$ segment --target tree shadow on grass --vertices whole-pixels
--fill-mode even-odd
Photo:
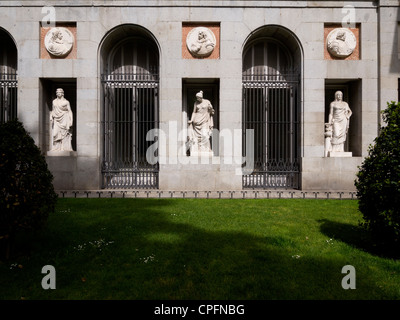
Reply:
[[[63,221],[62,227],[42,235],[40,240],[43,246],[35,246],[31,259],[19,277],[14,277],[12,285],[22,287],[16,290],[33,299],[113,299],[130,300],[137,299],[152,300],[156,299],[169,300],[249,300],[358,299],[381,298],[382,290],[376,287],[374,279],[367,273],[363,274],[358,284],[359,290],[343,290],[341,283],[343,276],[340,269],[347,263],[343,258],[319,257],[303,255],[295,241],[284,236],[271,234],[257,235],[234,228],[230,230],[221,225],[228,222],[224,219],[218,220],[220,215],[209,216],[210,227],[193,223],[188,215],[181,211],[178,218],[170,208],[176,208],[176,202],[165,199],[126,199],[125,205],[114,212],[112,201],[92,202],[92,206],[98,206],[93,212],[93,221],[82,227],[82,223],[74,213]],[[108,250],[71,253],[67,250],[77,239],[93,239],[101,235],[104,226],[110,229],[108,235],[113,237],[113,244]],[[57,271],[57,290],[49,291],[31,289],[39,286],[42,276],[38,271],[45,264],[53,264]],[[204,215],[195,202],[183,209],[192,214]],[[323,230],[329,233],[337,230],[337,225],[325,221]],[[49,254],[48,248],[58,250],[56,255]],[[24,270],[33,270],[35,279],[28,273]],[[102,217],[95,221],[96,210]],[[339,235],[347,233],[343,229]],[[81,206],[79,201],[74,208]]]
[[[383,245],[375,244],[369,232],[361,226],[355,226],[350,224],[333,221],[326,219],[322,219],[317,221],[321,224],[320,229],[322,233],[326,235],[331,238],[334,238],[350,245],[354,247],[379,257],[393,259],[400,259],[400,252],[392,247]]]
[[[359,291],[344,291],[340,283],[343,277],[341,271],[343,266],[347,264],[345,258],[333,258],[326,256],[313,257],[302,254],[300,246],[289,237],[267,233],[263,236],[240,231],[218,231],[219,226],[207,228],[195,226],[187,220],[183,223],[170,218],[173,214],[166,214],[153,207],[150,215],[154,218],[151,224],[145,224],[141,230],[142,234],[137,243],[139,247],[154,248],[155,261],[144,278],[158,288],[150,293],[143,292],[140,298],[151,299],[252,299],[256,300],[261,299],[297,300],[308,299],[368,299],[379,296],[380,289],[375,288],[375,281],[360,269]],[[168,234],[174,236],[172,242],[155,238],[154,234]],[[133,215],[133,220],[137,221],[146,219],[145,215]],[[214,224],[211,216],[210,225]],[[196,211],[195,207],[191,210]]]

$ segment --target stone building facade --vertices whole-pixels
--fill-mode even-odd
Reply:
[[[277,188],[307,190],[354,190],[355,174],[379,130],[380,112],[388,102],[398,100],[400,69],[400,43],[399,39],[400,1],[391,0],[369,1],[185,1],[151,0],[5,1],[0,2],[0,63],[2,121],[17,115],[45,155],[57,190],[142,189],[172,190],[236,190]],[[199,90],[213,107],[212,155],[195,157],[188,149],[188,124]],[[57,88],[63,88],[65,97],[70,103],[73,116],[71,131],[72,151],[58,154],[51,151],[52,127],[50,115]],[[329,118],[330,106],[337,91],[341,91],[352,112],[348,128],[343,154],[330,155],[326,150],[327,136],[325,130]],[[56,28],[66,32],[61,43],[71,47],[60,55],[49,49],[49,39]]]

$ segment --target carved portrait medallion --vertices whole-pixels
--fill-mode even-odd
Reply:
[[[186,44],[189,51],[193,56],[203,58],[201,57],[206,57],[210,55],[213,51],[216,45],[216,38],[213,32],[209,28],[203,27],[196,27],[191,30],[188,34],[186,40]]]
[[[66,28],[62,27],[56,27],[50,29],[47,33],[44,40],[46,50],[52,55],[59,57],[64,57],[70,53],[72,49],[74,42],[74,37],[72,33]]]
[[[329,33],[327,37],[327,48],[330,54],[336,57],[341,58],[345,58],[351,55],[356,47],[357,43],[356,37],[352,31],[346,28],[336,28]]]

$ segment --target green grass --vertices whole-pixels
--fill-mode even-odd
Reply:
[[[47,228],[36,235],[28,234],[19,236],[12,259],[0,264],[0,299],[221,299],[400,299],[400,261],[380,255],[369,246],[368,235],[357,226],[361,219],[356,200],[260,199],[59,199],[55,213],[50,216]],[[56,270],[56,290],[43,290],[40,284],[45,275],[40,272],[44,265],[53,265]],[[341,271],[346,264],[356,268],[356,290],[344,290],[340,284],[344,275]]]

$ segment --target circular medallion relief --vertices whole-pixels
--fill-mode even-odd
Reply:
[[[327,48],[329,52],[334,56],[339,58],[343,58],[347,57],[352,54],[355,48],[357,43],[357,39],[352,31],[346,28],[336,28],[329,33],[327,37]]]
[[[62,27],[57,27],[55,28],[51,28],[47,33],[44,40],[45,46],[48,52],[52,55],[59,57],[63,57],[67,55],[71,52],[73,45],[74,41],[74,37],[72,33],[66,28]]]
[[[189,51],[193,56],[198,57],[205,57],[210,55],[213,51],[216,45],[216,38],[213,32],[209,28],[203,27],[196,27],[189,32],[186,39],[186,44]]]

